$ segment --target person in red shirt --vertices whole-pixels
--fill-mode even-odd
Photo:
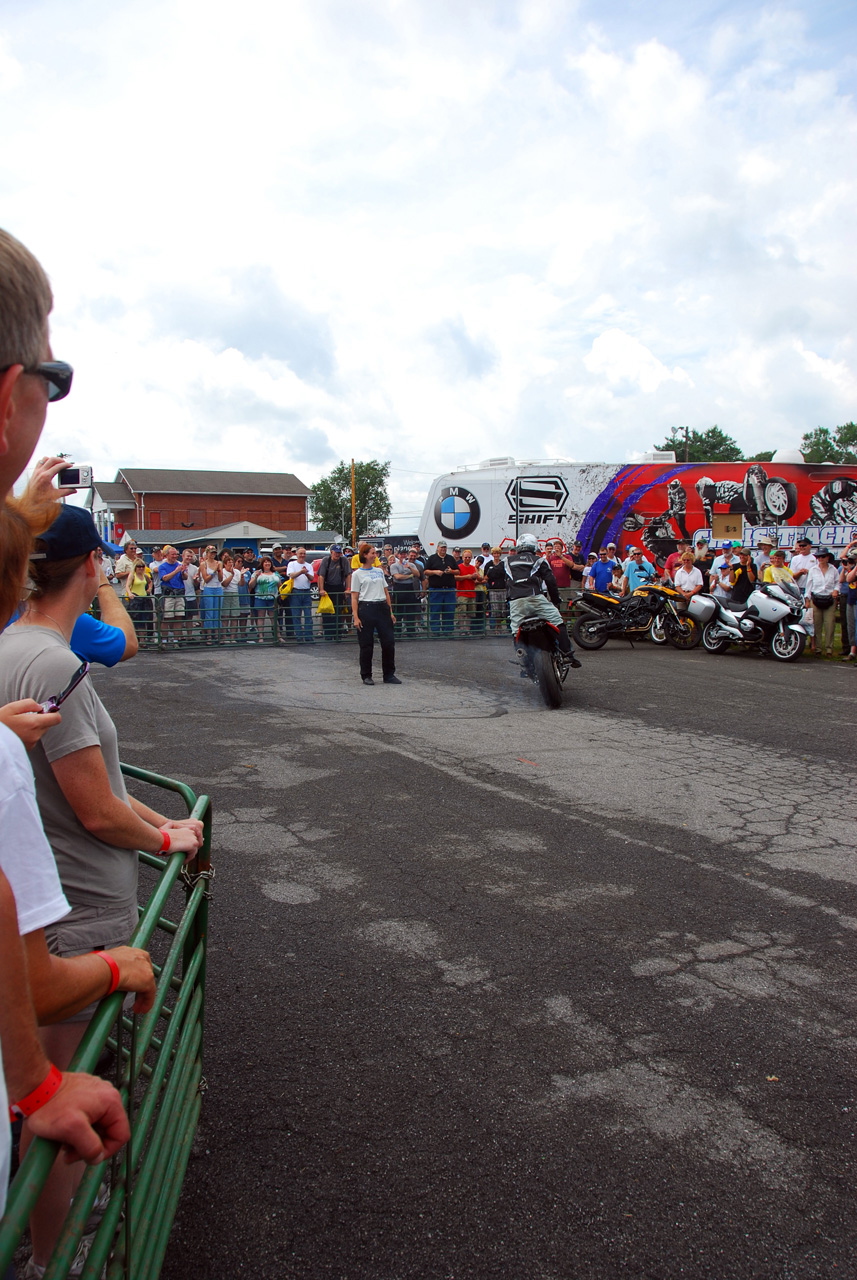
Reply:
[[[667,558],[664,568],[664,579],[670,583],[673,582],[676,570],[680,567],[683,555],[687,550],[691,549],[689,541],[681,537],[677,542],[677,550]]]
[[[472,562],[472,553],[471,549],[465,549],[458,567],[456,587],[457,594],[456,607],[459,629],[463,630],[465,617],[468,621],[468,629],[472,633],[474,629],[474,620],[476,609],[476,582],[482,578],[477,566]]]
[[[578,567],[577,562],[567,553],[562,541],[558,539],[547,546],[547,559],[555,578],[561,601],[566,608],[571,597],[572,591],[572,582],[571,571]]]

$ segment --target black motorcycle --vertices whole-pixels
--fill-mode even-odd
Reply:
[[[571,630],[572,638],[581,648],[591,650],[600,648],[612,637],[625,637],[633,644],[633,639],[649,637],[656,643],[668,643],[677,649],[693,649],[702,640],[702,628],[696,620],[688,615],[685,598],[675,589],[657,584],[647,584],[639,587],[627,597],[617,598],[600,592],[584,591],[576,606],[577,616]]]
[[[562,688],[570,668],[568,658],[559,650],[557,629],[545,620],[536,617],[524,619],[515,636],[517,657],[522,668],[522,674],[538,685],[545,703],[551,710],[560,707],[562,702]]]

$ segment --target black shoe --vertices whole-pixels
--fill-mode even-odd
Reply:
[[[575,654],[571,654],[567,656],[567,664],[572,668],[578,669],[582,667],[582,664]]]
[[[388,684],[392,684],[399,685],[403,682],[396,676],[395,675],[384,678],[383,683]]]
[[[364,685],[374,685],[374,681],[371,676],[367,676],[362,678]]]

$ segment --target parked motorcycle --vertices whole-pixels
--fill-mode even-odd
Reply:
[[[545,620],[536,617],[524,619],[515,636],[517,657],[522,668],[522,674],[538,685],[545,703],[551,710],[560,707],[562,700],[562,688],[570,668],[569,662],[559,649],[557,629]]]
[[[800,657],[806,645],[807,633],[801,622],[803,614],[803,602],[797,589],[790,589],[790,585],[761,583],[756,586],[743,610],[731,609],[711,595],[696,595],[690,602],[689,611],[702,627],[702,644],[709,653],[723,653],[733,644],[764,649],[779,661],[792,662]]]
[[[574,640],[581,648],[593,650],[602,647],[611,636],[627,637],[630,641],[647,637],[659,644],[668,643],[679,649],[692,649],[701,642],[703,628],[688,614],[684,597],[673,588],[651,583],[639,587],[628,596],[620,599],[601,592],[584,591],[576,606],[577,617],[570,631]]]

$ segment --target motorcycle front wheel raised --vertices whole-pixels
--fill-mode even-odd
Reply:
[[[702,629],[696,619],[685,615],[679,620],[667,614],[664,619],[664,629],[667,642],[677,649],[689,650],[698,646],[702,639]]]
[[[584,616],[577,619],[573,624],[571,634],[576,644],[580,647],[587,650],[595,650],[601,648],[607,642],[608,636],[607,623],[602,619],[589,616]]]
[[[776,631],[770,642],[770,650],[774,658],[784,662],[794,662],[803,654],[806,642],[806,634],[787,629]]]
[[[537,649],[533,655],[535,669],[539,688],[546,705],[551,709],[555,709],[561,706],[562,700],[562,686],[556,668],[556,661],[554,655],[544,649]]]
[[[709,652],[715,654],[720,654],[725,652],[729,648],[731,641],[727,638],[721,638],[718,636],[719,628],[716,620],[706,624],[702,633],[702,640],[704,648]]]

